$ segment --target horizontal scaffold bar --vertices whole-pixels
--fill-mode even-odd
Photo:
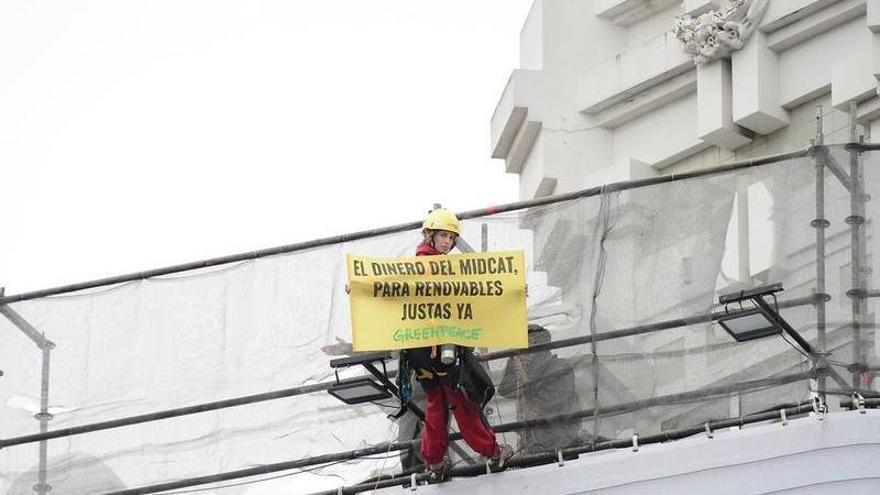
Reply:
[[[318,392],[325,391],[337,383],[332,381],[268,392],[178,408],[124,418],[51,431],[43,433],[28,435],[6,439],[0,439],[1,448],[88,433],[183,416],[233,407]],[[340,379],[339,383],[356,382],[359,378]]]
[[[418,439],[404,442],[388,442],[356,450],[312,457],[298,460],[265,465],[241,470],[180,480],[114,492],[104,495],[136,495],[147,494],[279,472],[364,457],[377,454],[412,449],[418,444]],[[655,443],[683,438],[705,431],[706,424],[696,427],[639,437],[640,444]],[[775,411],[708,423],[711,430],[736,426],[780,417],[779,409]],[[632,446],[632,439],[627,439],[567,448],[562,451],[564,456],[570,458],[581,453]],[[510,462],[511,467],[534,465],[557,461],[557,454],[553,452],[520,458]],[[485,471],[485,466],[459,467],[460,471],[453,471],[453,475],[474,475]],[[786,409],[787,415],[795,415],[812,411],[812,404],[801,404]],[[789,380],[794,376],[801,377],[805,374],[797,374],[779,378]],[[404,481],[399,478],[392,484],[383,486],[400,485]],[[461,434],[453,434],[450,439],[459,439]],[[424,481],[424,475],[420,475],[416,478]],[[501,425],[494,430],[501,432]]]
[[[712,321],[713,313],[706,313],[682,318],[663,321],[600,333],[595,336],[595,342],[610,340],[688,326]],[[591,334],[580,337],[570,338],[532,346],[526,349],[514,349],[487,353],[480,356],[480,360],[486,361],[505,358],[518,355],[563,348],[592,343],[594,338]],[[777,304],[779,308],[788,308],[814,304],[818,301],[821,296],[817,295],[808,296],[781,301]]]
[[[234,398],[107,421],[0,440],[1,448],[110,429],[222,409],[266,401],[325,391],[337,383],[330,381],[253,395]],[[638,326],[614,331],[604,332],[595,336],[597,342],[677,328],[709,321],[713,318],[711,313]],[[489,353],[480,356],[480,360],[487,361],[507,358],[511,356],[575,346],[590,343],[594,336],[588,335],[536,345],[530,348]],[[779,307],[792,307],[813,304],[816,296],[809,296],[780,302]],[[343,383],[356,380],[357,377],[339,381]]]
[[[300,251],[328,245],[336,244],[421,228],[421,220],[397,225],[345,234],[298,243],[197,261],[150,270],[7,296],[0,297],[0,305],[135,281],[172,274]],[[820,147],[812,147],[797,151],[737,162],[722,166],[683,173],[614,183],[559,195],[511,203],[458,213],[458,217],[463,220],[477,218],[503,212],[513,211],[600,195],[604,193],[638,188],[676,181],[725,173],[737,170],[780,162],[786,160],[808,156]],[[852,142],[852,146],[867,146]]]
[[[781,418],[784,410],[786,418],[805,414],[813,411],[811,403],[807,402],[791,406],[781,406],[770,411],[742,417],[708,422],[699,426],[667,431],[662,433],[637,438],[640,445],[659,443],[681,439],[711,431],[734,427],[740,427],[750,424]],[[622,448],[632,448],[632,439],[601,442],[572,447],[556,452],[541,453],[514,458],[509,463],[509,467],[527,467],[558,462],[560,451],[564,460],[576,459],[580,454],[585,453]],[[314,495],[353,495],[372,490],[397,486],[407,486],[411,479],[406,472],[378,478],[361,484],[310,494]],[[485,468],[477,466],[452,467],[449,473],[451,477],[471,477],[485,473]],[[416,476],[416,483],[427,483],[427,475],[420,474]]]

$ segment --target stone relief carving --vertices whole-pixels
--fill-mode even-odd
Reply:
[[[768,0],[728,0],[724,7],[704,13],[695,18],[686,14],[675,18],[671,32],[684,44],[684,51],[693,55],[696,64],[700,65],[713,60],[730,56],[732,52],[741,48],[757,26],[766,9]]]

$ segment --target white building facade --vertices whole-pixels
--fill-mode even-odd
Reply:
[[[601,0],[586,1],[536,0],[520,33],[520,67],[512,72],[491,120],[491,155],[505,160],[506,172],[519,174],[521,200],[551,195],[616,181],[674,173],[803,148],[816,137],[816,117],[821,114],[825,143],[850,142],[849,103],[856,103],[857,134],[870,142],[871,134],[880,135],[880,99],[877,92],[880,73],[880,2],[864,0]],[[721,56],[713,59],[686,52],[683,41],[689,28],[696,35],[692,47]],[[735,23],[726,33],[712,30],[706,23],[710,20]],[[734,40],[721,39],[732,31]]]
[[[520,35],[520,67],[512,72],[491,119],[491,156],[505,160],[506,172],[520,175],[520,200],[557,195],[617,182],[695,171],[808,148],[812,144],[873,142],[880,133],[880,0],[535,0]],[[688,292],[687,274],[705,253],[676,244],[655,243],[641,253],[607,247],[618,259],[607,278],[622,279],[644,268],[646,253],[665,245],[669,253],[650,263],[672,265],[667,274],[642,287],[645,302],[669,297],[668,312],[619,324],[613,317],[635,315],[639,305],[611,309],[614,298],[607,298],[597,321],[595,304],[590,326],[606,332],[674,317],[679,302],[713,301],[720,292],[783,281],[788,295],[822,295],[829,302],[815,303],[795,324],[823,355],[848,362],[835,380],[810,383],[809,390],[853,389],[875,391],[877,347],[870,299],[857,309],[850,294],[857,288],[873,289],[870,249],[852,247],[877,238],[876,223],[857,208],[858,199],[822,210],[817,206],[821,181],[795,194],[783,192],[785,171],[773,178],[729,185],[735,194],[718,285],[694,284],[706,292]],[[628,458],[628,466],[594,455],[586,456],[573,484],[547,493],[702,493],[710,489],[727,493],[827,493],[845,487],[857,493],[875,492],[880,482],[874,475],[846,471],[861,461],[827,462],[857,452],[855,459],[873,457],[876,435],[867,431],[838,443],[828,435],[830,424],[811,418],[798,421],[821,438],[805,457],[781,451],[768,456],[788,467],[759,475],[767,466],[763,455],[798,441],[774,436],[785,427],[758,428],[747,434],[756,445],[729,443],[727,453],[705,450],[697,457],[706,464],[675,470],[688,463],[677,456],[688,447],[666,443],[657,446],[654,460]],[[800,369],[790,349],[756,347],[726,362],[707,356],[705,364],[692,359],[658,364],[652,375],[672,389],[701,390],[747,376],[776,376]],[[641,335],[604,353],[619,356],[638,351],[653,357],[724,345],[708,324],[705,332]],[[577,236],[556,225],[544,225],[534,230],[536,263],[576,243]],[[731,395],[729,404],[715,403],[719,417],[761,409],[753,399]],[[702,404],[678,416],[659,413],[653,419],[662,431],[690,425]],[[548,284],[561,287],[565,303],[576,305],[585,297],[557,282],[561,275],[548,270]],[[644,231],[670,215],[658,207],[656,215],[645,215]],[[623,422],[605,434],[621,439],[646,425],[627,430]],[[792,166],[800,174],[816,165],[811,159]],[[586,259],[598,255],[579,246],[571,251]],[[844,193],[836,183],[838,198],[859,198],[859,192]],[[805,361],[813,371],[824,366],[812,356]],[[838,416],[858,421],[866,416],[835,411]],[[775,391],[753,396],[773,404]],[[699,236],[684,232],[680,238],[699,244]],[[836,410],[839,398],[829,394],[828,403]],[[603,220],[596,215],[585,219],[591,226]],[[635,222],[618,230],[643,228]],[[677,194],[697,195],[698,187]],[[656,204],[667,202],[658,192]],[[648,199],[638,206],[652,207]]]

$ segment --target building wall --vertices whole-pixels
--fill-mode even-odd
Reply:
[[[695,15],[726,4],[727,0],[599,0],[581,2],[536,0],[523,31],[523,58],[529,70],[515,69],[492,118],[492,156],[506,160],[507,172],[520,174],[520,199],[559,194],[618,181],[678,173],[802,149],[816,140],[820,122],[824,144],[850,142],[850,111],[854,109],[857,135],[870,142],[872,134],[880,137],[880,2],[863,0],[772,0],[745,45],[725,59],[697,65],[671,30],[675,17],[687,13]],[[768,254],[767,235],[746,236],[750,230],[761,234],[768,230],[750,219],[733,218],[724,265],[739,281],[768,267],[769,259],[749,260],[749,251]],[[737,199],[754,211],[768,207],[744,190]]]
[[[848,113],[850,102],[856,102],[859,132],[869,140],[872,130],[880,133],[880,99],[877,94],[880,71],[880,2],[861,0],[771,0],[754,34],[728,59],[697,66],[671,33],[674,17],[687,12],[697,14],[727,1],[599,0],[590,1],[536,0],[523,28],[521,39],[521,69],[515,70],[492,119],[492,156],[506,160],[508,172],[522,175],[521,200],[655,174],[667,174],[757,156],[799,149],[809,145],[816,132],[816,106],[823,107],[826,142],[849,141]],[[528,68],[528,77],[518,74]]]
[[[713,167],[730,163],[802,149],[816,139],[818,130],[817,117],[821,114],[823,141],[827,144],[836,144],[849,142],[849,114],[831,106],[831,93],[826,93],[789,110],[790,125],[765,136],[758,136],[750,143],[734,150],[727,150],[717,146],[711,146],[701,151],[670,164],[662,170],[663,174],[679,173]],[[870,125],[857,124],[857,134],[866,136],[867,141],[870,133]]]
[[[649,176],[674,174],[802,149],[816,139],[820,123],[824,144],[850,142],[850,112],[854,105],[857,136],[880,136],[880,0],[771,0],[753,35],[728,58],[697,65],[671,32],[675,16],[723,6],[727,0],[596,0],[592,1],[536,0],[523,31],[523,68],[514,71],[492,117],[492,157],[505,160],[507,172],[520,174],[520,199],[529,199]],[[773,221],[765,214],[773,209],[756,189],[747,183],[737,197],[736,212],[742,204],[749,205],[749,217],[733,218],[723,264],[734,282],[760,284],[776,257],[788,257],[787,265],[798,266],[797,286],[785,288],[790,292],[815,286],[814,246],[806,242],[795,252],[776,252]],[[552,238],[554,225],[535,230],[536,256],[540,256],[544,245],[558,245],[562,240]],[[835,278],[849,261],[843,257],[828,260],[829,287],[849,283]],[[658,334],[651,342],[657,348],[680,345]],[[806,198],[801,206],[807,216],[815,198]],[[710,336],[694,335],[693,339],[709,342]],[[563,300],[573,303],[578,299],[566,293]],[[812,218],[799,219],[807,230]],[[800,255],[803,264],[790,261]],[[754,216],[763,210],[764,218]]]

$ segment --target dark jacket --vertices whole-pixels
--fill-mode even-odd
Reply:
[[[448,365],[443,364],[440,360],[439,346],[417,348],[409,349],[404,352],[411,365],[415,372],[415,378],[428,393],[432,389],[439,384],[456,385],[460,367],[458,362]]]
[[[458,378],[459,360],[449,366],[441,363],[439,346],[424,347],[409,349],[403,352],[415,371],[415,378],[428,393],[440,383],[455,386]],[[430,245],[420,243],[416,251],[416,256],[442,255]]]

